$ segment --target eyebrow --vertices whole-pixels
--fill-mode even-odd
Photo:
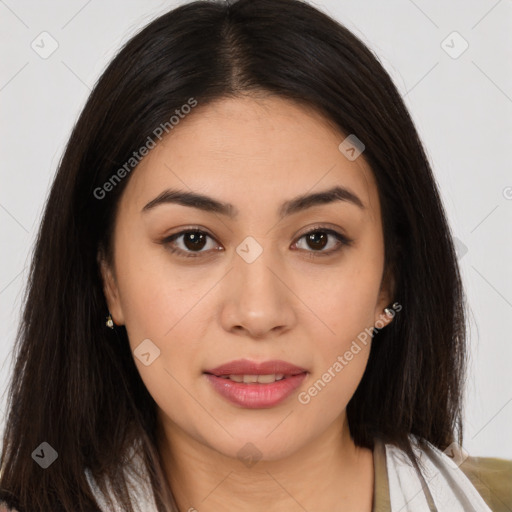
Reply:
[[[178,204],[184,206],[196,208],[206,212],[218,213],[234,219],[238,214],[238,209],[231,204],[223,202],[208,196],[193,192],[183,191],[175,189],[167,189],[144,206],[141,213],[149,211],[162,204]],[[301,195],[289,200],[285,201],[278,210],[278,214],[281,219],[285,217],[318,205],[328,204],[340,201],[351,203],[364,211],[365,206],[358,196],[346,188],[341,186],[336,186],[327,190],[315,193]]]

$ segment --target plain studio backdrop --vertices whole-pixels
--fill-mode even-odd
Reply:
[[[311,3],[332,16],[360,37],[377,55],[394,80],[416,124],[436,176],[455,239],[469,305],[470,365],[466,389],[465,450],[472,456],[494,456],[512,459],[512,398],[512,338],[510,330],[512,315],[512,65],[512,0],[460,0],[448,2],[419,0],[364,1],[350,0],[319,0]],[[0,100],[1,104],[0,233],[2,259],[0,267],[0,432],[4,431],[5,389],[11,374],[11,356],[30,256],[46,197],[71,129],[97,78],[122,44],[150,20],[184,2],[147,0],[90,0],[56,1],[0,0]]]

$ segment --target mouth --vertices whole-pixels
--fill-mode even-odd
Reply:
[[[283,361],[270,361],[259,363],[246,360],[239,360],[230,362],[213,369],[203,372],[208,381],[216,392],[231,403],[244,408],[256,409],[273,407],[284,401],[302,384],[308,373],[305,369]]]
[[[223,376],[214,375],[217,377],[230,380],[235,382],[247,384],[256,383],[265,384],[269,384],[287,378],[291,377],[292,375],[277,374],[259,375],[238,375],[232,374],[230,375],[221,375]]]

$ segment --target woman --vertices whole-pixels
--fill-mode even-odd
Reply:
[[[50,193],[35,250],[17,350],[2,452],[0,487],[5,505],[20,511],[194,511],[234,510],[467,511],[510,510],[511,461],[467,457],[462,446],[462,396],[466,354],[463,292],[450,231],[427,158],[410,117],[393,83],[374,55],[346,29],[311,6],[296,0],[241,0],[235,3],[194,1],[159,17],[127,43],[100,78],[72,133]]]

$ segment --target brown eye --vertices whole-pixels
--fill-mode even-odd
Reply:
[[[197,229],[188,229],[172,235],[160,241],[160,243],[167,247],[169,251],[184,257],[195,257],[206,256],[213,250],[223,250],[220,246],[215,244],[215,239],[209,234],[204,231]],[[341,234],[331,229],[317,227],[300,237],[294,245],[303,250],[311,257],[320,256],[328,256],[338,251],[344,246],[351,246],[352,240]],[[305,245],[301,244],[304,239]]]
[[[194,251],[203,249],[206,243],[206,237],[204,233],[196,231],[198,232],[187,232],[183,234],[183,243],[188,250]]]
[[[327,256],[338,251],[344,246],[351,246],[352,241],[343,235],[333,230],[324,228],[313,228],[315,229],[301,236],[295,245],[300,249],[304,249],[311,256]],[[305,244],[300,245],[301,240],[305,240]],[[324,250],[327,246],[328,250]]]
[[[328,235],[324,232],[314,232],[306,235],[306,242],[312,249],[319,250],[323,249],[327,245],[328,239]]]
[[[207,233],[200,230],[185,230],[170,236],[161,241],[171,252],[186,257],[198,257],[210,250],[219,247],[210,241],[210,246],[208,246],[208,239],[215,240]]]

